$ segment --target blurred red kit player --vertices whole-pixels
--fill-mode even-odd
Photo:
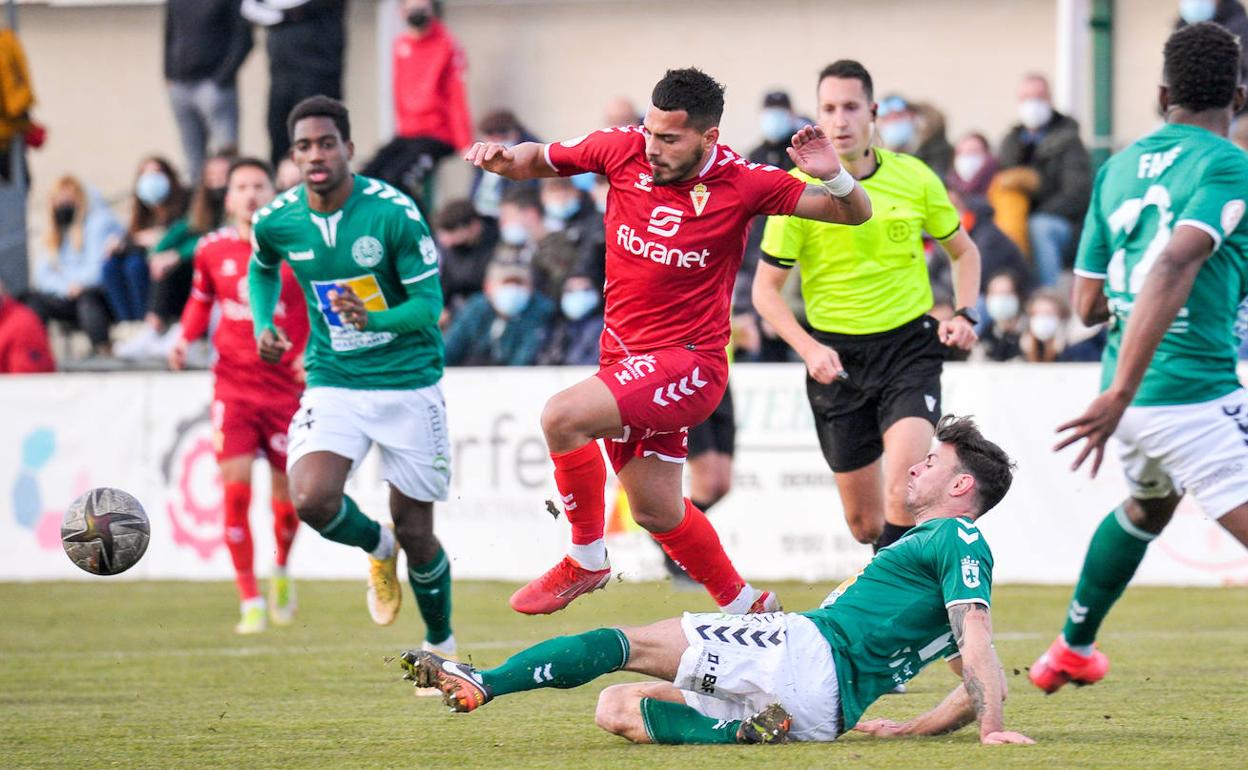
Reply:
[[[254,550],[248,515],[251,497],[251,464],[258,451],[270,462],[277,568],[271,588],[269,615],[275,623],[289,623],[295,610],[293,587],[284,569],[299,521],[289,497],[286,475],[286,442],[288,425],[298,408],[304,382],[299,360],[310,329],[303,295],[289,267],[284,268],[282,290],[275,318],[293,343],[279,367],[263,364],[257,354],[246,283],[251,255],[251,216],[273,198],[274,190],[268,165],[254,159],[239,159],[231,167],[224,206],[233,224],[202,237],[195,252],[192,292],[183,313],[181,336],[170,355],[171,368],[183,368],[188,344],[207,333],[212,306],[218,304],[222,313],[212,341],[217,352],[212,410],[214,441],[224,489],[225,539],[233,560],[242,606],[237,633],[255,633],[266,628],[266,603],[260,596],[254,570]]]
[[[704,421],[720,402],[726,387],[731,292],[751,220],[759,214],[781,214],[855,225],[870,217],[870,201],[839,161],[830,141],[816,128],[795,133],[789,153],[799,167],[825,183],[809,185],[771,166],[752,163],[718,142],[723,105],[723,86],[696,69],[670,70],[656,86],[642,127],[606,128],[583,137],[549,145],[526,143],[509,148],[493,143],[477,143],[464,158],[476,166],[515,180],[592,172],[608,177],[605,318],[599,373],[549,399],[541,421],[555,467],[555,478],[572,531],[572,545],[567,558],[512,596],[512,608],[530,614],[555,612],[582,594],[603,586],[611,574],[603,539],[605,464],[596,440],[604,438],[612,464],[629,498],[633,517],[693,579],[704,585],[725,613],[772,612],[781,606],[773,593],[755,590],[737,573],[709,522],[681,493],[688,427]]]

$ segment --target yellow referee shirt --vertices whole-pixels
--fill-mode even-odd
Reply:
[[[870,334],[893,330],[931,310],[933,301],[922,240],[923,231],[943,242],[953,236],[960,228],[960,219],[941,180],[926,164],[912,156],[875,148],[878,167],[870,176],[859,180],[872,202],[873,215],[866,223],[856,226],[826,223],[794,217],[776,216],[768,218],[761,246],[765,262],[786,269],[800,264],[801,287],[808,321],[816,330],[844,334]],[[795,169],[789,173],[805,181],[818,184],[817,180]]]

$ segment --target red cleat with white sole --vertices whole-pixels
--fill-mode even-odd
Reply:
[[[554,613],[564,608],[579,596],[603,588],[611,577],[611,569],[609,565],[603,570],[587,570],[568,555],[548,571],[514,593],[510,599],[510,606],[517,612],[533,615]]]
[[[757,596],[751,606],[747,614],[755,614],[779,612],[784,611],[778,597],[772,591],[761,591]]]
[[[1068,682],[1080,686],[1093,684],[1105,677],[1109,667],[1108,657],[1098,649],[1094,649],[1090,655],[1082,655],[1071,649],[1060,634],[1044,654],[1033,663],[1029,670],[1028,676],[1032,683],[1047,694],[1055,692]]]

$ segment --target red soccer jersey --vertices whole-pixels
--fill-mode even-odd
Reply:
[[[192,341],[206,333],[209,314],[214,301],[220,303],[222,315],[212,341],[219,357],[213,367],[215,398],[222,401],[239,400],[263,403],[298,397],[304,385],[296,379],[293,362],[303,349],[309,334],[309,324],[303,295],[289,266],[283,263],[281,292],[274,319],[291,340],[292,346],[278,366],[263,362],[257,352],[247,288],[248,263],[252,253],[251,243],[240,238],[235,228],[226,227],[204,236],[197,245],[191,294],[182,317],[184,337]]]
[[[655,186],[645,152],[645,139],[640,127],[605,128],[583,137],[545,146],[546,162],[561,175],[593,172],[607,176],[610,182],[605,219],[606,237],[605,328],[600,342],[604,362],[658,348],[689,345],[722,349],[729,342],[731,292],[742,259],[749,225],[756,215],[792,215],[806,184],[773,166],[750,162],[724,145],[715,145],[696,178],[671,185]]]

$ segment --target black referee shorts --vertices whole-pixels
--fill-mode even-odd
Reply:
[[[725,390],[721,401],[711,415],[701,423],[689,429],[687,436],[688,457],[693,458],[711,451],[733,456],[735,449],[735,413],[730,385]]]
[[[893,330],[870,335],[850,335],[813,331],[814,338],[837,351],[850,380],[823,385],[807,375],[807,391],[821,448],[827,462],[833,472],[846,472],[865,467],[880,457],[883,451],[882,435],[892,424],[905,417],[921,417],[936,425],[941,414],[941,377],[944,349],[938,338],[938,322],[926,314]]]

